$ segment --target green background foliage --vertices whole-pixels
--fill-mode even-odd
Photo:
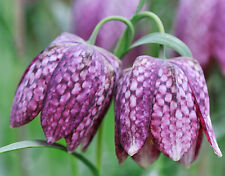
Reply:
[[[12,129],[9,126],[10,109],[15,91],[18,83],[26,67],[32,59],[54,39],[58,35],[63,31],[70,31],[71,11],[71,6],[72,2],[64,0],[26,0],[21,12],[25,14],[20,16],[17,8],[19,0],[1,0],[0,3],[0,147],[14,142],[22,140],[45,139],[40,123],[39,115],[30,123],[20,128]],[[145,170],[141,169],[132,159],[128,158],[122,166],[119,165],[116,158],[114,149],[114,117],[113,106],[111,106],[104,120],[103,147],[102,151],[103,155],[101,175],[116,176],[174,176],[178,175],[187,176],[222,176],[225,172],[225,158],[217,158],[205,137],[198,159],[193,164],[190,169],[185,169],[180,165],[161,154],[158,160],[149,168]],[[59,176],[63,175],[70,176],[75,175],[77,169],[74,164],[78,162],[78,172],[82,175],[91,175],[90,171],[83,164],[61,151],[45,148],[47,149],[30,149],[3,154],[0,155],[0,176],[34,176],[38,175],[47,176]],[[225,112],[224,108],[225,104],[225,81],[220,72],[215,62],[214,69],[210,70],[207,82],[209,87],[211,106],[211,116],[214,127],[222,153],[225,154]],[[162,20],[165,26],[166,32],[172,33],[174,24],[175,14],[178,2],[177,0],[151,0],[150,9],[157,14]],[[84,155],[95,163],[96,139],[95,137],[88,150]],[[151,45],[148,52],[153,56],[157,53],[158,47]],[[151,32],[156,31],[156,27],[150,24],[150,28]],[[64,139],[58,142],[65,145]]]

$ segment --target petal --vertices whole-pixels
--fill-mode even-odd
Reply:
[[[131,157],[143,168],[147,168],[158,158],[160,153],[159,151],[153,143],[152,139],[149,136],[146,141],[144,145],[138,153]]]
[[[86,133],[87,134],[83,140],[82,141],[82,150],[84,153],[87,149],[87,148],[95,135],[110,105],[112,97],[112,91],[114,92],[116,82],[117,82],[119,74],[119,69],[121,64],[120,60],[109,52],[101,48],[97,47],[96,47],[100,52],[105,60],[105,64],[112,66],[115,73],[115,77],[113,81],[105,99],[104,107],[101,111],[100,115],[99,116],[94,122],[93,124]]]
[[[87,148],[95,135],[106,113],[107,112],[111,102],[112,96],[113,87],[115,84],[114,82],[109,89],[108,93],[107,94],[103,103],[102,104],[104,105],[102,109],[98,110],[100,111],[100,115],[99,113],[98,118],[92,120],[94,120],[94,121],[92,126],[88,127],[85,138],[82,141],[82,150],[84,153],[87,149]]]
[[[111,85],[114,83],[115,75],[113,67],[104,59],[105,58],[93,48],[82,44],[81,46],[73,48],[73,51],[69,52],[61,61],[56,68],[50,81],[41,116],[42,126],[48,142],[52,143],[70,134],[74,128],[78,131],[82,137],[85,136],[85,130],[94,123],[93,121],[98,117],[100,112],[104,109],[105,98],[110,91]],[[73,140],[79,137],[74,134]]]
[[[198,117],[200,118],[201,124],[208,140],[217,155],[221,157],[223,155],[222,154],[218,146],[214,132],[209,114],[210,114],[209,100],[208,91],[206,83],[203,72],[200,66],[197,62],[197,61],[191,58],[185,58],[181,57],[170,61],[180,67],[188,77],[188,83],[190,86],[196,100],[196,105],[198,112]]]
[[[158,146],[160,151],[172,159],[176,161],[180,160],[183,155],[190,150],[192,145],[192,141],[196,140],[197,136],[197,132],[200,126],[196,113],[196,109],[194,103],[194,99],[192,95],[192,92],[188,84],[187,78],[181,69],[176,66],[169,63],[165,62],[158,71],[157,76],[154,95],[153,110],[151,122],[151,132],[154,138],[153,139]]]
[[[26,70],[20,82],[16,92],[11,111],[10,124],[11,127],[17,127],[25,124],[31,121],[37,116],[41,109],[43,104],[43,100],[45,96],[47,88],[47,85],[52,74],[58,63],[62,57],[62,53],[71,48],[68,46],[61,47],[54,44],[54,46],[50,46],[36,57],[31,63]]]
[[[67,143],[67,147],[70,152],[74,151],[78,146],[81,142],[82,144],[82,152],[86,151],[87,148],[95,134],[96,134],[97,130],[101,123],[108,109],[110,104],[115,83],[115,77],[116,79],[115,73],[113,76],[108,73],[105,75],[108,76],[108,82],[103,83],[97,88],[99,89],[94,98],[94,102],[98,102],[89,108],[88,111],[88,115],[85,117],[83,119],[79,124],[78,126],[73,129],[72,133],[73,134],[66,137],[65,138]],[[103,93],[104,100],[103,101],[102,99],[100,104],[98,103],[99,99],[100,99],[101,93]],[[109,83],[109,87],[105,87],[103,86]]]
[[[115,149],[117,158],[119,162],[119,164],[123,164],[124,160],[126,159],[128,155],[125,151],[120,143],[119,136],[119,134],[117,122],[115,122]]]
[[[179,163],[181,163],[184,167],[189,168],[192,162],[195,161],[199,153],[200,148],[202,143],[203,135],[203,131],[201,127],[198,134],[198,138],[196,138],[196,139],[193,143],[189,151],[186,153],[184,155],[179,161]]]
[[[152,106],[152,101],[153,97],[151,92],[155,89],[153,86],[155,81],[155,77],[154,73],[158,66],[160,61],[147,56],[143,56],[136,59],[133,68],[124,73],[123,77],[121,78],[121,82],[118,86],[116,94],[115,106],[116,116],[116,120],[118,125],[120,142],[124,149],[128,154],[132,156],[138,152],[143,146],[148,135],[151,108]]]
[[[81,38],[73,34],[65,32],[64,32],[56,38],[51,44],[52,45],[58,44],[57,45],[60,43],[64,43],[62,44],[67,43],[65,44],[74,43],[81,43],[85,41]]]

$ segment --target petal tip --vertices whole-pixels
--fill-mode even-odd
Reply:
[[[47,137],[47,143],[53,144],[56,140],[54,139],[56,138],[49,136],[51,137]]]
[[[213,141],[211,144],[212,148],[213,148],[215,153],[218,157],[222,157],[223,156],[221,151],[216,140],[216,138],[213,138],[212,142]]]
[[[130,156],[132,156],[136,154],[140,148],[137,144],[132,144],[134,145],[131,145],[127,152]]]
[[[17,126],[13,123],[11,121],[9,125],[10,127],[11,128],[15,128]]]
[[[169,156],[172,160],[177,161],[179,161],[180,160],[182,156],[180,152],[174,152],[173,154]]]
[[[68,147],[67,152],[70,154],[74,153],[73,152],[73,150],[70,150]]]
[[[176,157],[170,157],[173,159],[171,160],[178,161],[182,158],[178,156],[174,156]]]
[[[220,148],[217,152],[215,152],[218,157],[222,157],[223,155],[221,151],[220,152]]]

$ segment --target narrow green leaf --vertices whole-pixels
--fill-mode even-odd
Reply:
[[[144,5],[146,1],[147,0],[140,0],[140,1],[136,10],[136,14],[140,12],[140,11]]]
[[[176,51],[182,56],[192,57],[192,54],[190,50],[182,41],[175,37],[169,34],[165,33],[152,33],[150,34],[145,36],[132,44],[129,49],[130,50],[136,47],[144,44],[155,43],[159,44],[164,45],[175,50]]]
[[[49,144],[44,141],[40,140],[37,140],[33,141],[24,141],[16,142],[0,148],[0,153],[3,153],[12,151],[22,149],[31,148],[35,148],[48,147],[57,148],[63,150],[64,150],[64,146],[62,146],[58,144]]]
[[[63,151],[67,153],[67,148],[64,146],[60,144],[54,143],[55,144],[50,144],[43,140],[35,140],[33,141],[22,141],[10,144],[6,146],[0,148],[0,154],[3,153],[9,152],[22,149],[31,148],[47,148],[45,147],[51,148],[58,149]],[[94,176],[99,176],[99,173],[95,166],[88,160],[83,156],[80,154],[76,152],[74,152],[70,154],[74,156],[77,158],[85,164],[92,172]]]

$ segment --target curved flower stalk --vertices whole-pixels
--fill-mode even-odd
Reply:
[[[43,51],[33,60],[26,70],[18,86],[13,103],[11,111],[10,127],[18,127],[27,123],[34,119],[41,110],[41,124],[48,142],[53,143],[62,138],[66,138],[67,145],[70,152],[74,151],[81,142],[83,145],[83,150],[85,150],[96,132],[109,106],[116,81],[118,76],[120,61],[110,53],[105,50],[88,44],[82,39],[75,35],[67,33],[63,33],[58,37]]]
[[[134,15],[139,3],[139,0],[93,0],[75,0],[73,7],[72,22],[72,32],[80,36],[85,39],[88,39],[97,23],[108,16],[115,15],[124,16],[122,17],[130,18]],[[116,43],[123,32],[125,28],[125,25],[112,21],[104,25],[101,29],[99,33],[96,41],[96,45],[111,51],[115,47]],[[139,56],[143,50],[143,47],[138,47],[131,51],[124,59],[122,64],[122,68],[126,68],[129,66],[131,66],[137,56]],[[143,35],[147,29],[140,29],[137,33],[136,39]],[[142,9],[146,9],[145,5]]]
[[[164,60],[147,56],[140,56],[135,61],[132,67],[124,71],[117,85],[115,101],[115,117],[116,121],[115,130],[116,153],[119,161],[121,164],[129,154],[141,166],[145,168],[149,166],[158,157],[161,152],[173,160],[178,162],[187,167],[196,159],[202,141],[203,131],[215,152],[218,156],[222,156],[221,152],[217,144],[216,139],[209,115],[209,101],[208,92],[203,72],[197,61],[191,58],[186,57],[182,57]]]
[[[220,66],[223,74],[225,75],[225,54],[224,56],[225,46],[224,38],[225,32],[225,17],[224,13],[225,7],[225,0],[180,0],[180,4],[178,9],[176,27],[176,36],[185,42],[190,48],[192,52],[194,57],[199,61],[205,72],[207,72],[207,68],[210,66],[211,60],[216,60]]]
[[[72,18],[73,16],[73,24],[72,31],[86,40],[88,39],[98,22],[107,17],[113,15],[117,15],[129,18],[134,14],[139,3],[139,0],[122,0],[124,1],[116,0],[77,0],[74,2]],[[97,45],[106,49],[111,50],[114,46],[125,28],[123,24],[111,21],[113,22],[105,24],[102,28],[97,38],[96,45]]]

